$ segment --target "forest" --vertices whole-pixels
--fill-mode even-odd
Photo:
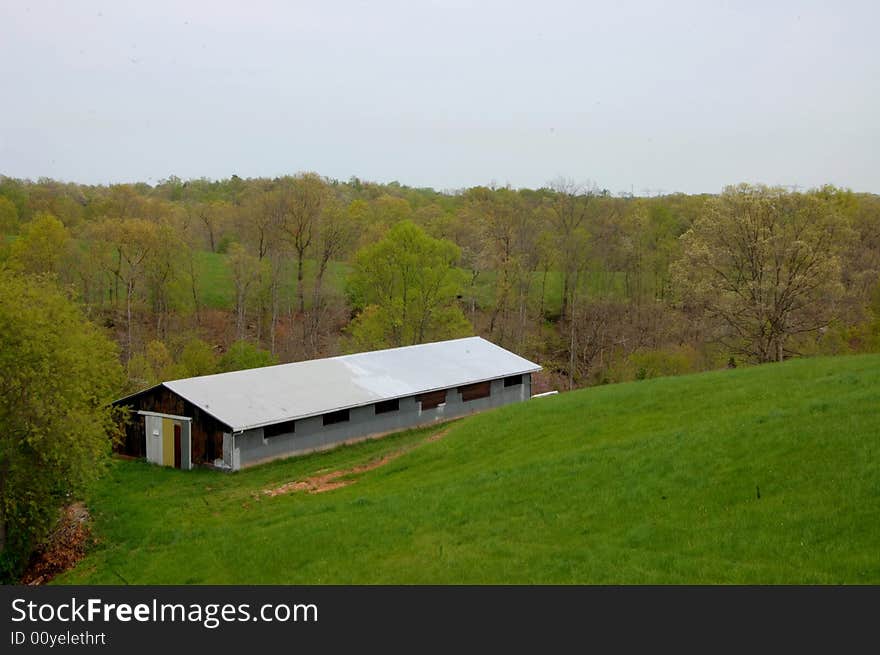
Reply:
[[[304,173],[273,179],[165,179],[154,185],[142,183],[92,186],[54,181],[0,178],[0,263],[11,272],[48,275],[118,344],[128,392],[168,379],[477,334],[544,365],[536,390],[565,389],[812,355],[876,351],[880,348],[880,197],[829,186],[806,191],[743,184],[726,188],[719,194],[636,197],[561,178],[538,190],[490,186],[447,192],[351,179],[344,182]]]

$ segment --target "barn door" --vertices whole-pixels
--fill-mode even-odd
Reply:
[[[181,467],[181,428],[180,424],[174,423],[174,467],[180,469]]]

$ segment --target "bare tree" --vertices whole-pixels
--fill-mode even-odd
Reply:
[[[839,254],[850,238],[851,229],[834,206],[815,193],[790,193],[782,188],[741,185],[726,188],[721,196],[707,204],[706,211],[683,237],[685,253],[676,265],[677,280],[686,302],[725,327],[719,338],[728,348],[761,362],[780,361],[788,354],[797,354],[790,346],[792,337],[826,328],[834,318],[843,292]]]
[[[287,180],[283,179],[270,185],[264,185],[249,194],[238,213],[239,231],[262,265],[258,267],[258,281],[262,290],[258,295],[258,339],[268,311],[269,317],[269,338],[272,355],[276,350],[276,334],[280,311],[282,283],[288,249],[284,227],[289,219],[291,202]]]
[[[231,272],[235,293],[235,309],[237,340],[244,339],[248,303],[251,298],[253,291],[259,280],[260,260],[246,252],[240,244],[231,244],[228,263]]]
[[[315,229],[315,275],[312,289],[310,310],[304,320],[306,353],[310,357],[316,356],[319,352],[318,338],[321,324],[327,312],[323,290],[325,275],[331,262],[340,256],[354,241],[354,224],[338,201],[330,201],[322,210]]]
[[[217,247],[221,233],[224,229],[232,213],[232,206],[225,202],[219,201],[209,202],[191,202],[186,204],[186,210],[192,222],[198,223],[204,231],[211,252],[217,252]]]
[[[576,287],[572,287],[573,279],[582,268],[581,260],[585,257],[586,246],[589,236],[586,223],[591,203],[597,194],[595,186],[591,184],[579,184],[567,178],[558,178],[550,183],[550,189],[555,193],[550,205],[550,212],[556,232],[560,264],[562,268],[563,288],[561,319],[568,317],[573,291]]]
[[[296,177],[283,186],[284,217],[282,226],[290,241],[296,257],[297,275],[297,296],[300,316],[305,314],[304,267],[306,255],[315,237],[322,210],[329,198],[329,190],[326,184],[316,173],[306,173]]]
[[[133,340],[133,307],[135,300],[135,294],[145,276],[146,260],[159,246],[158,229],[156,224],[147,220],[136,218],[107,219],[93,226],[90,233],[98,245],[97,251],[112,252],[105,261],[108,270],[115,278],[116,282],[124,285],[126,301],[126,362],[131,357]]]

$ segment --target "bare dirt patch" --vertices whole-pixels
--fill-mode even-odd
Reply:
[[[424,444],[437,441],[442,438],[449,432],[450,428],[446,428],[409,447],[394,451],[365,464],[346,469],[333,471],[316,475],[297,481],[289,482],[277,487],[263,490],[263,494],[271,497],[299,491],[305,491],[312,494],[321,493],[344,487],[356,482],[356,479],[347,479],[351,476],[379,468]]]
[[[428,437],[425,441],[425,443],[438,441],[444,437],[445,437],[451,428],[447,428],[444,430],[442,430]]]
[[[22,585],[40,585],[48,582],[57,575],[74,567],[84,556],[90,540],[90,518],[88,510],[83,503],[77,502],[63,509],[57,525],[45,542],[32,557],[28,568],[21,580]]]

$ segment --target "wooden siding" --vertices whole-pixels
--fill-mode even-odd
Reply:
[[[230,428],[177,395],[165,387],[159,386],[117,404],[129,406],[132,411],[131,422],[126,426],[125,437],[118,450],[124,454],[139,457],[146,457],[146,437],[143,417],[137,414],[137,410],[191,417],[192,464],[196,465],[205,463],[213,464],[214,460],[222,458],[223,454],[222,448],[224,432],[231,432]]]
[[[489,397],[491,393],[491,384],[490,380],[485,382],[458,387],[463,401],[469,401],[481,398]]]
[[[417,400],[421,402],[421,406],[422,410],[432,409],[446,402],[446,398],[447,390],[442,390],[426,393],[417,396]]]

